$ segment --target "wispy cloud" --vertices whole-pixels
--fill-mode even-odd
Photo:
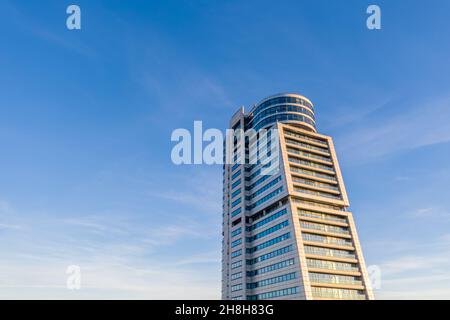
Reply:
[[[8,201],[1,199],[0,200],[0,214],[4,215],[6,214],[10,214],[12,211],[12,207]]]
[[[0,246],[0,298],[7,299],[19,298],[24,299],[43,298],[66,299],[101,299],[105,298],[138,299],[165,299],[186,298],[186,287],[190,288],[190,299],[218,299],[220,290],[219,244],[211,240],[217,237],[217,230],[209,225],[210,221],[197,221],[176,213],[161,221],[153,221],[142,216],[130,214],[111,213],[84,215],[72,215],[60,219],[55,214],[35,215],[33,219],[39,221],[33,228],[9,238],[10,244],[3,242]],[[71,264],[80,265],[82,273],[82,289],[78,292],[66,289],[66,269]],[[184,244],[191,241],[211,244],[201,247],[193,246],[187,248]],[[217,264],[217,267],[205,268],[204,264]],[[3,201],[3,208],[13,207],[8,203]],[[201,250],[212,250],[204,254]],[[8,223],[8,227],[16,226]]]
[[[385,259],[377,265],[381,268],[381,289],[376,291],[376,297],[380,299],[441,299],[450,297],[450,258],[450,235],[439,236],[426,243],[420,243],[408,241],[396,242],[395,239],[386,239],[383,251]]]
[[[409,176],[395,176],[394,179],[394,181],[399,182],[403,182],[412,180],[411,179],[411,177]]]
[[[365,117],[359,120],[344,131],[342,135],[338,136],[339,143],[336,146],[346,159],[352,159],[352,161],[366,161],[375,158],[381,157],[392,153],[404,151],[450,141],[450,128],[447,123],[450,123],[450,98],[444,98],[431,101],[426,101],[422,103],[415,102],[407,111],[397,115],[393,112],[389,112],[390,115],[379,117],[379,113],[387,112],[388,108],[395,108],[395,103],[390,103],[385,107],[372,114],[375,117]],[[404,100],[404,104],[409,103]]]
[[[371,105],[364,108],[362,107],[356,107],[352,105],[344,106],[334,113],[330,114],[326,114],[322,117],[321,122],[326,127],[330,130],[338,129],[345,129],[346,126],[357,123],[374,115],[378,112],[382,112],[384,108],[386,108],[393,99],[389,97],[384,97],[379,101],[377,101]]]
[[[192,222],[186,220],[178,224],[167,225],[154,228],[149,228],[149,230],[145,232],[145,234],[142,239],[143,242],[155,246],[164,246],[168,245],[173,244],[178,241],[191,239],[192,238],[203,239],[207,239],[214,236],[212,233],[207,230],[202,226]]]
[[[185,241],[189,239],[206,239],[217,236],[215,235],[216,228],[205,228],[207,221],[200,223],[182,215],[174,214],[169,219],[162,222],[155,222],[151,223],[137,218],[127,218],[126,216],[108,215],[101,215],[75,217],[60,220],[59,222],[63,224],[65,229],[81,234],[86,234],[90,233],[100,236],[100,239],[107,238],[109,242],[115,246],[119,243],[123,248],[128,244],[132,244],[141,247],[145,247],[146,251],[156,249],[162,246],[169,246],[174,244],[181,240]]]
[[[89,216],[87,217],[78,217],[63,219],[62,222],[70,226],[76,227],[80,227],[95,233],[103,234],[107,233],[112,234],[118,233],[119,234],[128,234],[123,228],[115,227],[117,226],[112,226],[110,222],[112,220],[93,216]]]
[[[76,53],[90,58],[98,56],[95,50],[78,39],[68,37],[47,28],[40,22],[36,21],[36,18],[31,15],[26,14],[19,6],[8,1],[4,5],[8,8],[4,10],[7,11],[11,20],[15,23],[16,27],[30,34],[39,39],[54,45],[59,46]]]
[[[377,297],[383,299],[447,299],[450,295],[450,261],[448,258],[450,251],[422,255],[401,256],[397,258],[380,265],[382,276],[382,286],[381,290],[377,292]]]
[[[193,191],[185,190],[187,191],[179,191],[157,192],[151,192],[150,195],[157,198],[162,199],[173,201],[193,206],[200,209],[203,211],[210,213],[218,212],[220,209],[220,203],[216,200],[208,199],[208,190],[203,190],[203,196],[199,198],[200,193]]]
[[[188,258],[182,259],[176,262],[175,265],[188,265],[195,264],[214,263],[218,263],[221,259],[219,251],[214,251],[212,252],[204,253],[195,255]]]
[[[382,270],[384,275],[400,275],[410,271],[428,270],[428,274],[431,271],[445,270],[448,267],[450,267],[450,262],[447,256],[433,253],[429,255],[411,255],[401,256],[389,261],[388,261],[381,265]],[[450,280],[450,272],[446,275]]]
[[[0,199],[0,231],[3,230],[15,231],[24,229],[23,225],[19,223],[17,217],[14,217],[14,210],[10,202],[3,199]]]
[[[172,188],[167,188],[162,192],[158,190],[153,190],[149,191],[149,195],[156,198],[173,201],[181,204],[188,205],[205,213],[212,215],[219,215],[221,211],[222,200],[221,196],[222,192],[221,187],[220,175],[219,171],[207,172],[201,171],[199,166],[197,171],[186,166],[186,172],[190,172],[188,174],[184,173],[180,173],[176,176],[167,176],[167,179],[174,179],[174,183],[170,185],[176,185],[176,189]]]
[[[219,299],[220,272],[213,272],[203,269],[199,270],[187,268],[186,266],[177,267],[163,264],[154,260],[151,265],[146,266],[136,261],[116,261],[104,256],[94,260],[88,259],[81,259],[77,257],[81,271],[81,290],[75,291],[66,289],[66,274],[67,262],[56,260],[45,265],[34,263],[30,265],[26,264],[16,265],[1,263],[0,268],[0,299],[34,299],[38,297],[42,299],[173,299],[186,298],[186,288],[189,288],[189,299]]]
[[[417,209],[417,210],[408,215],[415,218],[441,218],[439,219],[446,218],[450,218],[450,211],[449,211],[445,209],[434,207],[425,207],[427,208],[423,208]]]
[[[157,119],[166,116],[171,118],[172,122],[183,121],[187,119],[191,119],[194,114],[201,114],[204,119],[208,118],[208,114],[217,113],[225,113],[226,110],[233,110],[237,108],[237,104],[235,104],[223,84],[212,75],[202,72],[199,68],[192,70],[187,70],[181,71],[177,69],[172,71],[168,70],[164,70],[164,74],[160,74],[160,71],[146,71],[142,73],[142,65],[140,65],[138,75],[136,75],[137,81],[145,92],[149,95],[153,102],[153,112],[158,112],[158,117],[151,116],[147,119],[158,126],[162,123]],[[208,108],[205,112],[206,105]]]
[[[18,230],[22,229],[22,227],[18,225],[10,224],[0,223],[0,230],[3,229],[7,229]]]

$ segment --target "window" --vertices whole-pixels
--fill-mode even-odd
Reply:
[[[332,199],[340,200],[343,198],[339,195],[336,195],[324,192],[319,191],[315,191],[307,189],[296,187],[294,187],[294,191],[315,196],[324,197]]]
[[[241,179],[239,179],[235,181],[232,185],[232,189],[233,189],[237,186],[240,185],[241,181]]]
[[[240,213],[241,213],[242,208],[241,207],[237,209],[232,212],[231,215],[233,217]]]
[[[315,159],[327,162],[331,164],[332,160],[328,157],[318,155],[308,152],[300,150],[296,148],[291,147],[287,147],[287,152],[288,152],[300,155],[300,156],[308,158]]]
[[[232,227],[234,227],[239,224],[241,223],[242,219],[240,218],[238,218],[232,222]]]
[[[296,272],[292,272],[294,273],[290,273],[266,279],[256,282],[247,284],[247,289],[254,289],[256,288],[274,284],[291,280],[296,278]]]
[[[241,189],[238,189],[232,193],[232,198],[233,198],[241,193]]]
[[[234,207],[240,203],[241,203],[241,198],[238,198],[238,199],[232,202],[232,207]]]
[[[252,120],[253,124],[256,124],[261,120],[272,114],[281,113],[293,112],[300,113],[307,115],[314,119],[314,114],[308,109],[303,107],[292,105],[278,105],[280,106],[275,106],[264,110],[257,114]]]
[[[234,258],[238,256],[242,255],[242,249],[238,249],[240,250],[233,251],[231,254],[231,258]]]
[[[240,234],[242,232],[242,228],[241,227],[231,232],[231,237],[233,237]]]
[[[315,138],[301,134],[292,132],[290,131],[285,131],[285,134],[291,136],[309,141],[321,144],[327,146],[328,144],[326,141]]]
[[[247,237],[247,242],[252,242],[263,237],[268,235],[281,229],[289,225],[289,224],[288,220],[285,220],[285,221],[263,231],[253,236],[249,237]]]
[[[246,261],[247,266],[248,265],[251,265],[270,259],[287,253],[292,251],[293,250],[293,246],[291,245],[284,247],[262,255],[256,258],[251,259]]]
[[[309,254],[323,256],[339,257],[351,259],[356,259],[356,256],[351,251],[334,249],[330,249],[305,245],[304,247],[306,255],[307,254]]]
[[[281,115],[276,115],[270,116],[261,121],[256,125],[255,124],[254,128],[257,132],[260,129],[277,122],[284,121],[297,121],[304,122],[310,125],[315,128],[315,124],[314,121],[309,118],[302,115],[294,114],[279,114]]]
[[[346,217],[342,217],[334,215],[318,212],[313,211],[309,210],[299,209],[298,210],[299,215],[305,217],[309,217],[324,220],[334,221],[343,223],[347,223]]]
[[[237,272],[239,273],[235,273],[231,275],[231,280],[234,280],[242,278],[242,272]]]
[[[242,239],[238,239],[234,241],[231,243],[231,246],[232,248],[237,246],[241,244],[242,243]]]
[[[263,293],[260,294],[247,296],[248,301],[249,300],[261,300],[274,298],[279,297],[296,294],[299,290],[299,287],[293,287],[291,288],[290,288],[279,290]]]
[[[269,189],[275,185],[280,181],[281,181],[281,177],[277,177],[277,178],[273,180],[255,192],[256,193],[251,194],[248,200],[250,200],[256,197]]]
[[[247,207],[247,210],[251,210],[265,202],[277,195],[281,193],[283,191],[283,187],[281,187],[279,188],[265,196],[259,200],[257,201],[253,204]]]
[[[247,231],[251,231],[256,229],[282,216],[288,212],[286,211],[288,210],[284,209],[280,211],[258,222],[249,227],[247,227]]]
[[[332,270],[354,271],[358,272],[359,270],[356,264],[347,263],[341,262],[337,262],[325,260],[313,259],[307,258],[307,264],[309,268],[327,269]]]
[[[286,205],[288,200],[284,199],[280,199],[280,200],[268,206],[262,210],[259,211],[249,217],[247,222],[250,223],[257,221],[271,214],[275,211]]]
[[[338,275],[328,274],[321,273],[309,272],[309,277],[311,282],[321,283],[336,284],[362,285],[362,282],[359,277],[349,276]]]
[[[340,211],[346,211],[345,207],[340,207],[326,204],[313,201],[302,200],[295,198],[292,200],[296,203],[301,203],[306,205],[313,206],[330,209]]]
[[[242,284],[237,284],[239,285],[235,285],[231,286],[231,290],[232,292],[242,290],[242,286],[243,288]]]
[[[294,176],[292,180],[295,183],[302,184],[314,187],[327,189],[339,192],[339,188],[338,187],[328,183],[319,182],[308,179],[302,178],[298,178]]]
[[[289,156],[288,157],[288,161],[302,165],[314,168],[316,168],[332,172],[333,174],[334,172],[334,171],[333,167],[319,164],[313,162],[300,159],[295,157]]]
[[[237,261],[231,264],[231,269],[234,269],[239,267],[242,266],[242,260],[238,260],[240,261]]]
[[[306,175],[320,178],[325,179],[336,182],[337,180],[334,176],[326,174],[319,173],[314,171],[304,169],[291,166],[290,169],[292,172],[304,175]]]
[[[311,287],[313,296],[318,297],[334,298],[343,299],[354,299],[363,300],[366,298],[364,293],[365,292],[361,290],[341,289],[329,288],[315,287]]]
[[[266,180],[272,177],[272,175],[264,175],[263,177],[259,179],[254,183],[252,184],[248,187],[246,187],[246,191],[251,191],[252,189],[260,184]]]
[[[308,102],[306,100],[295,97],[286,96],[282,96],[284,97],[273,98],[266,101],[257,106],[252,112],[255,115],[267,109],[272,106],[274,106],[280,104],[288,104],[286,103],[300,105],[308,108],[313,111],[313,106]]]
[[[322,152],[323,154],[330,155],[329,150],[325,148],[314,146],[303,142],[299,142],[295,140],[288,138],[286,138],[285,141],[290,144],[301,147],[307,149]]]
[[[329,244],[333,244],[345,246],[352,246],[352,242],[351,241],[340,238],[333,237],[307,233],[302,233],[302,236],[303,240],[308,241],[322,243]]]
[[[249,176],[245,178],[247,182],[251,180],[257,176],[260,175],[262,169],[263,169],[267,168],[271,166],[271,162],[268,162],[268,163],[264,165]]]
[[[345,227],[334,226],[318,223],[302,221],[301,220],[300,224],[302,228],[312,230],[316,230],[333,233],[342,234],[349,234],[349,229]]]
[[[293,265],[294,265],[294,258],[286,260],[277,263],[260,268],[255,270],[249,271],[247,271],[247,277],[251,277],[269,272],[287,267]]]
[[[262,243],[254,247],[246,249],[248,253],[252,253],[259,250],[263,249],[281,242],[290,238],[290,233],[287,233],[282,235],[265,242]]]

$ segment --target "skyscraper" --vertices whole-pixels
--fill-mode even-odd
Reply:
[[[374,299],[352,214],[349,210],[349,202],[331,137],[317,133],[313,104],[305,97],[295,94],[280,94],[266,98],[256,105],[246,114],[243,107],[231,117],[230,128],[245,130],[277,129],[277,144],[269,145],[269,161],[251,162],[251,149],[254,142],[248,138],[235,137],[226,145],[234,162],[224,164],[223,187],[223,238],[222,261],[222,298],[235,300],[290,299]],[[264,175],[262,171],[269,166],[273,167],[276,161],[276,170]],[[246,161],[238,162],[241,154]]]

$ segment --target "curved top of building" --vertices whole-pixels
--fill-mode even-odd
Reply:
[[[247,127],[257,130],[269,127],[277,122],[289,123],[310,131],[317,132],[316,128],[314,112],[314,107],[311,101],[302,95],[289,93],[283,93],[270,96],[262,100],[252,108],[248,115],[248,120]]]

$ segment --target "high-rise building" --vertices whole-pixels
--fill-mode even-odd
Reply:
[[[279,94],[267,98],[255,105],[248,114],[242,108],[231,117],[230,128],[245,130],[277,129],[275,138],[278,143],[268,143],[268,161],[251,161],[253,140],[247,136],[242,139],[238,136],[226,143],[226,149],[230,151],[233,162],[224,165],[223,186],[223,238],[222,261],[222,298],[235,300],[290,299],[374,299],[352,214],[349,210],[349,201],[331,137],[317,133],[313,104],[305,97],[295,94]],[[270,166],[274,167],[275,162],[277,168],[264,176],[261,171]],[[236,161],[242,156],[247,161]]]

